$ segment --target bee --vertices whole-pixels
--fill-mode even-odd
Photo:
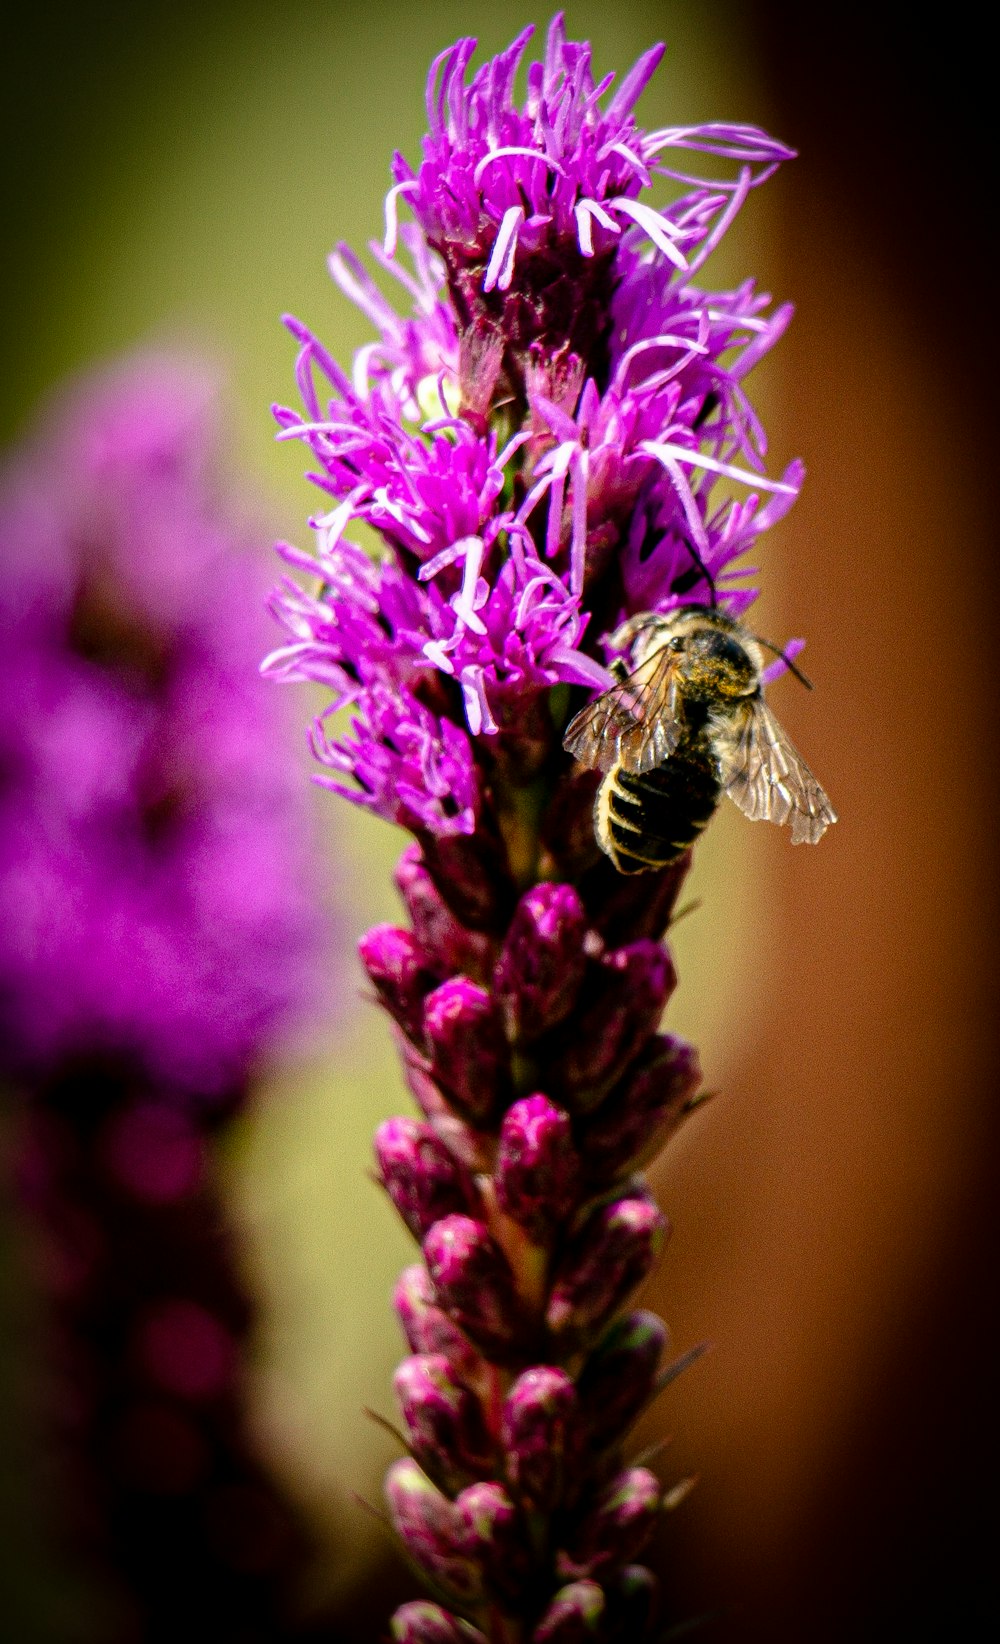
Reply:
[[[628,656],[613,666],[619,680],[571,719],[562,744],[583,765],[605,773],[595,800],[594,821],[597,842],[622,874],[656,870],[680,858],[708,823],[725,791],[749,818],[791,823],[792,843],[817,842],[836,816],[829,799],[764,702],[761,678],[765,643],[715,606],[687,604],[664,615],[645,613],[629,618],[610,638],[611,645]]]

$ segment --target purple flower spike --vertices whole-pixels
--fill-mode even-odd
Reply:
[[[492,1468],[492,1449],[477,1397],[458,1381],[446,1356],[439,1354],[421,1354],[404,1360],[395,1373],[394,1384],[412,1454],[436,1484],[451,1495]]]
[[[378,927],[361,946],[375,990],[392,1017],[410,1091],[428,1121],[381,1131],[378,1146],[384,1184],[422,1243],[425,1265],[407,1270],[394,1303],[415,1357],[399,1373],[413,1452],[457,1502],[395,1472],[395,1514],[413,1557],[464,1596],[454,1611],[505,1644],[653,1644],[650,1573],[627,1565],[659,1509],[659,1487],[641,1468],[609,1483],[630,1424],[653,1394],[666,1331],[657,1319],[615,1315],[650,1271],[670,1231],[637,1172],[696,1105],[696,1053],[660,1025],[676,977],[664,940],[695,847],[662,868],[605,852],[611,822],[639,815],[641,796],[665,841],[690,839],[695,790],[713,791],[714,730],[678,775],[699,734],[681,685],[662,692],[658,638],[689,623],[730,632],[758,595],[745,559],[793,502],[802,481],[801,463],[771,475],[764,429],[747,393],[747,377],[790,318],[748,279],[719,291],[706,276],[708,259],[756,188],[791,151],[759,129],[727,122],[643,130],[635,110],[663,51],[655,44],[616,84],[554,17],[537,61],[529,31],[473,69],[473,40],[461,39],[439,56],[427,83],[428,128],[418,165],[396,154],[383,244],[371,246],[380,277],[340,245],[331,272],[369,321],[372,337],[346,369],[295,319],[300,409],[277,406],[279,440],[301,442],[321,494],[312,551],[279,549],[291,574],[274,595],[286,641],[264,666],[278,678],[313,680],[330,705],[312,728],[325,784],[414,836],[396,871],[409,929]],[[436,1607],[398,1612],[415,1644],[458,1625]],[[591,747],[569,723],[599,697]],[[609,764],[640,796],[612,803]],[[466,1562],[448,1581],[437,1566],[458,1549]]]
[[[532,1644],[599,1644],[606,1637],[605,1624],[607,1605],[604,1591],[597,1582],[583,1578],[559,1589],[532,1635]]]
[[[431,1226],[443,1217],[473,1209],[472,1185],[464,1169],[430,1125],[407,1118],[385,1120],[375,1135],[375,1151],[383,1184],[397,1210],[418,1241],[422,1241]]]
[[[508,1262],[483,1223],[463,1215],[451,1215],[432,1226],[424,1242],[424,1255],[439,1303],[468,1336],[490,1357],[499,1360],[515,1356],[523,1339],[524,1319]]]
[[[590,1216],[569,1247],[560,1264],[552,1288],[546,1317],[549,1328],[561,1338],[584,1339],[605,1321],[655,1265],[669,1234],[669,1221],[647,1198],[624,1198],[601,1207]]]
[[[577,1383],[582,1420],[586,1428],[589,1443],[600,1453],[621,1438],[654,1394],[659,1364],[668,1340],[667,1326],[654,1314],[647,1311],[636,1311],[614,1322],[588,1358]]]
[[[369,930],[359,941],[359,954],[381,1002],[411,1037],[420,1033],[424,996],[434,984],[434,979],[427,970],[421,950],[411,933],[384,923]]]
[[[428,1049],[432,1076],[460,1112],[479,1122],[488,1119],[507,1091],[509,1054],[497,1008],[486,990],[462,975],[443,983],[425,998],[423,1014],[423,1036]]]
[[[477,1628],[451,1615],[438,1604],[424,1601],[406,1603],[396,1611],[391,1622],[393,1644],[486,1644],[485,1635]]]
[[[671,959],[658,942],[644,939],[603,956],[581,1002],[582,1022],[572,1037],[568,1037],[560,1059],[560,1077],[578,1107],[593,1106],[656,1030],[676,981]]]
[[[461,1608],[478,1603],[482,1592],[481,1576],[477,1563],[463,1551],[464,1526],[454,1505],[436,1487],[413,1459],[403,1458],[390,1467],[385,1480],[385,1495],[393,1525],[408,1555],[436,1586]]]
[[[495,1180],[498,1205],[509,1216],[525,1228],[535,1243],[542,1243],[554,1227],[566,1217],[576,1201],[580,1178],[580,1162],[573,1144],[570,1116],[542,1095],[534,1095],[514,1103],[506,1113],[501,1128]]]
[[[564,1371],[552,1366],[540,1366],[525,1371],[513,1385],[504,1402],[501,1418],[501,1438],[504,1449],[507,1475],[517,1495],[543,1513],[548,1513],[561,1499],[567,1458],[575,1454],[579,1433],[579,1416],[576,1390],[571,1379]]]
[[[617,1475],[603,1490],[595,1506],[578,1527],[568,1546],[557,1555],[557,1568],[566,1577],[594,1575],[610,1565],[627,1563],[645,1546],[660,1512],[663,1492],[657,1478],[645,1467],[632,1467]]]
[[[483,1368],[480,1356],[461,1330],[437,1303],[433,1284],[423,1264],[418,1262],[403,1270],[394,1292],[394,1306],[410,1350],[416,1354],[444,1355],[459,1378],[468,1383],[475,1383],[479,1378]]]
[[[518,905],[496,970],[495,983],[511,1039],[530,1041],[563,1020],[571,1010],[583,978],[586,960],[583,944],[587,928],[586,915],[578,893],[569,885],[544,883],[525,893]]]

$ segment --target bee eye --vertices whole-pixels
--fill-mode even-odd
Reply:
[[[678,636],[671,639],[668,643],[668,649],[673,652],[681,652],[685,647],[685,640]]]

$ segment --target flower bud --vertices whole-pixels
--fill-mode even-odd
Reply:
[[[594,908],[594,922],[610,948],[645,937],[660,941],[669,924],[682,883],[690,867],[690,852],[686,854],[660,872],[630,876],[619,874],[605,858],[600,867],[601,883],[588,888],[587,905]]]
[[[603,1644],[605,1633],[606,1600],[602,1588],[596,1582],[584,1579],[567,1584],[557,1592],[532,1634],[532,1644]]]
[[[435,1222],[452,1213],[469,1211],[474,1205],[472,1183],[467,1173],[430,1125],[407,1117],[386,1120],[375,1134],[375,1151],[383,1184],[397,1210],[411,1232],[420,1242]]]
[[[503,1101],[508,1089],[509,1054],[497,1008],[487,991],[465,977],[453,977],[429,993],[424,1002],[422,1026],[432,1078],[457,1107],[475,1121],[485,1121]]]
[[[594,799],[602,778],[599,771],[586,770],[575,764],[556,783],[542,821],[540,836],[543,847],[557,870],[553,877],[578,883],[583,875],[605,861],[595,837],[593,818]],[[612,868],[614,879],[623,878]],[[595,902],[587,905],[598,907],[602,899]]]
[[[513,1384],[504,1402],[501,1417],[501,1440],[505,1453],[507,1476],[518,1495],[533,1507],[547,1513],[561,1501],[567,1455],[574,1455],[579,1432],[577,1394],[572,1380],[563,1370],[550,1366],[538,1366],[525,1371]]]
[[[652,1160],[690,1110],[691,1099],[702,1081],[697,1052],[687,1042],[669,1035],[654,1036],[645,1051],[588,1122],[582,1136],[581,1150],[593,1174],[604,1182]]]
[[[659,1363],[668,1339],[667,1326],[654,1314],[647,1311],[635,1311],[614,1322],[586,1361],[577,1383],[582,1420],[590,1451],[598,1453],[616,1442],[628,1429],[655,1391]]]
[[[523,1336],[524,1318],[511,1271],[504,1255],[483,1223],[463,1215],[451,1215],[432,1226],[424,1242],[424,1255],[439,1304],[482,1350],[496,1362],[507,1362]]]
[[[564,1019],[572,1008],[585,972],[586,958],[583,945],[588,923],[578,893],[568,885],[545,882],[524,893],[518,905],[495,971],[495,985],[510,1038],[529,1041]]]
[[[499,781],[522,789],[532,782],[552,755],[555,742],[555,730],[549,704],[549,690],[542,688],[529,693],[522,690],[515,696],[501,695],[494,711],[498,726],[498,732],[491,747],[491,757]]]
[[[443,901],[464,928],[478,932],[501,932],[505,927],[515,900],[515,892],[507,871],[503,853],[498,843],[479,829],[474,835],[426,836],[422,839],[424,864]]]
[[[419,845],[414,842],[405,849],[396,868],[395,881],[412,923],[414,936],[429,965],[443,977],[457,973],[480,975],[484,973],[490,947],[488,938],[463,926],[445,902],[428,871]]]
[[[650,1272],[665,1243],[670,1225],[661,1211],[648,1198],[628,1197],[597,1207],[571,1242],[560,1263],[551,1292],[546,1318],[550,1329],[558,1335],[581,1341],[596,1331],[621,1304],[634,1287]]]
[[[393,1036],[397,1052],[400,1058],[407,1086],[421,1110],[428,1119],[435,1120],[451,1111],[447,1100],[431,1078],[428,1060],[406,1037],[398,1027],[394,1027]]]
[[[480,1356],[459,1328],[437,1303],[434,1286],[422,1262],[405,1268],[397,1283],[394,1295],[394,1306],[410,1349],[417,1354],[441,1354],[447,1359],[453,1371],[465,1381],[475,1381],[482,1367]]]
[[[605,1576],[604,1583],[610,1620],[609,1636],[619,1644],[631,1644],[637,1640],[647,1638],[655,1621],[658,1607],[659,1584],[653,1572],[644,1565],[632,1564]]]
[[[573,1096],[575,1105],[586,1108],[595,1105],[656,1030],[676,980],[671,958],[661,944],[645,939],[605,954],[599,964],[591,966],[572,1032],[556,1063],[560,1088]]]
[[[630,1561],[642,1548],[652,1531],[661,1508],[661,1488],[654,1474],[644,1467],[632,1467],[621,1472],[604,1487],[596,1503],[572,1532],[565,1547],[557,1554],[556,1567],[560,1575],[571,1577],[594,1575],[606,1567]]]
[[[501,1128],[496,1171],[496,1194],[501,1209],[528,1231],[535,1243],[543,1243],[552,1226],[565,1218],[574,1204],[581,1172],[579,1159],[573,1144],[570,1116],[539,1093],[515,1102],[505,1114]]]
[[[436,1603],[425,1601],[413,1601],[401,1606],[392,1617],[391,1624],[393,1644],[486,1644],[485,1634],[470,1624],[453,1616]]]
[[[424,996],[434,985],[435,979],[426,965],[422,951],[411,933],[388,924],[379,924],[365,933],[358,943],[360,957],[382,1004],[411,1037],[420,1034]]]
[[[447,1358],[439,1354],[421,1354],[405,1359],[395,1372],[394,1385],[411,1451],[428,1476],[450,1495],[491,1469],[492,1449],[478,1399],[458,1379]]]
[[[481,1576],[477,1564],[463,1551],[464,1528],[454,1506],[427,1477],[414,1460],[404,1457],[391,1465],[385,1479],[385,1495],[393,1525],[408,1554],[436,1587],[464,1606],[479,1602],[482,1590]]]
[[[503,1486],[497,1482],[485,1481],[473,1484],[461,1492],[455,1500],[455,1510],[460,1527],[460,1544],[466,1557],[477,1562],[487,1592],[507,1601],[516,1600],[521,1593],[531,1568],[531,1554],[518,1510]]]

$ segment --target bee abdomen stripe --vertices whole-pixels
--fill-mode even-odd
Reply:
[[[690,747],[649,772],[637,775],[615,767],[604,779],[595,802],[595,828],[599,843],[622,873],[635,873],[658,869],[676,860],[702,831],[715,810],[721,791],[717,762],[701,747]]]

